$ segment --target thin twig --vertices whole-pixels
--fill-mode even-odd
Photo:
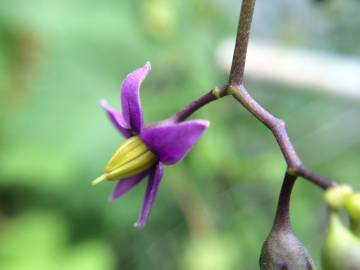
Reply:
[[[290,201],[291,193],[296,180],[297,176],[291,175],[287,173],[285,173],[285,174],[279,198],[274,222],[273,226],[273,230],[285,229],[290,229],[291,225],[289,213]]]
[[[246,58],[249,36],[254,10],[256,0],[243,0],[240,15],[235,46],[232,63],[231,71],[229,77],[229,83],[228,92],[238,101],[251,113],[260,121],[271,130],[287,163],[287,174],[295,176],[300,176],[308,180],[322,188],[326,189],[334,185],[334,183],[314,173],[303,166],[301,160],[296,152],[287,132],[285,122],[281,119],[274,116],[260,105],[246,90],[243,84],[244,70]]]
[[[237,100],[250,112],[259,120],[271,130],[276,139],[285,158],[290,171],[294,170],[302,164],[291,142],[286,130],[285,123],[283,120],[277,118],[270,113],[266,110],[248,93],[243,85],[238,86],[240,87],[230,86],[228,90],[231,95]]]
[[[237,87],[233,86],[228,87],[228,92],[238,101],[251,113],[260,121],[271,130],[275,138],[286,161],[288,167],[287,172],[292,175],[300,176],[310,181],[323,189],[327,189],[335,184],[331,181],[325,178],[314,173],[310,170],[305,168],[302,163],[288,135],[286,128],[285,122],[281,119],[274,116],[260,105],[246,90],[244,86],[241,85]]]
[[[229,85],[238,85],[242,84],[243,80],[245,63],[249,37],[253,15],[256,0],[243,0],[242,3],[238,27],[235,46],[232,63],[231,70],[229,78]]]
[[[182,109],[177,113],[170,118],[171,121],[178,122],[184,121],[188,117],[196,111],[200,109],[202,107],[213,101],[214,101],[226,95],[228,95],[227,90],[227,85],[222,85],[224,86],[216,87],[207,93],[189,104]]]
[[[287,174],[295,177],[300,176],[308,180],[323,189],[326,189],[336,184],[304,167],[293,145],[287,132],[285,122],[281,119],[277,118],[265,109],[248,93],[243,84],[244,70],[250,30],[256,0],[243,0],[241,9],[233,58],[231,71],[229,77],[229,84],[225,86],[215,88],[203,96],[191,103],[176,114],[170,119],[176,122],[183,121],[193,113],[210,102],[229,94],[230,94],[246,108],[252,114],[267,127],[271,130],[287,163]]]
[[[324,189],[327,189],[337,184],[335,182],[331,181],[320,175],[315,174],[315,173],[308,169],[303,166],[300,166],[297,171],[297,175],[303,177],[303,178],[311,181],[311,182]]]

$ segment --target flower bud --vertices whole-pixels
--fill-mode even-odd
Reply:
[[[269,235],[263,245],[260,260],[260,270],[314,270],[316,269],[312,259],[303,245],[296,237],[291,229],[289,209],[290,199],[291,193],[297,177],[286,173],[281,190],[277,209],[272,229]]]
[[[148,0],[143,2],[143,15],[145,30],[152,36],[160,40],[167,40],[171,35],[173,33],[176,22],[176,9],[172,6],[171,1],[161,0]]]
[[[132,176],[142,172],[146,170],[155,164],[158,160],[157,156],[149,150],[149,149],[141,140],[138,136],[133,136],[125,141],[118,149],[114,154],[106,166],[104,174],[93,181],[92,184],[94,185],[105,180],[120,180],[124,178]]]
[[[360,269],[360,239],[353,234],[344,224],[339,214],[334,211],[330,212],[329,226],[325,242],[323,247],[322,254],[322,260],[323,270],[355,270]]]
[[[314,270],[316,269],[312,259],[308,253],[307,249],[303,246],[301,242],[297,239],[293,233],[290,228],[280,228],[280,229],[272,231],[263,245],[261,254],[260,259],[260,270]]]
[[[345,208],[350,217],[351,226],[351,230],[356,236],[360,237],[360,193],[354,193],[349,196],[345,202]]]
[[[347,197],[351,195],[353,191],[351,187],[347,185],[338,185],[333,187],[326,190],[325,195],[325,200],[329,206],[333,209],[338,209],[344,206],[345,200],[346,202]]]

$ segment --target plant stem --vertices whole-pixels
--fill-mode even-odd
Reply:
[[[300,176],[323,189],[327,189],[335,185],[335,183],[319,175],[304,167],[293,145],[287,132],[285,122],[281,119],[277,118],[260,105],[247,91],[243,84],[244,71],[246,56],[251,25],[256,0],[243,0],[241,9],[236,41],[232,63],[231,71],[229,77],[229,84],[212,90],[199,98],[185,107],[170,119],[176,122],[183,121],[193,113],[207,104],[219,98],[230,94],[255,117],[271,130],[287,163],[287,175],[294,177]]]
[[[292,190],[296,180],[297,176],[291,175],[287,173],[285,173],[285,174],[282,186],[279,197],[275,218],[273,226],[273,230],[285,229],[290,229],[291,227],[289,212],[290,204],[290,199]]]
[[[209,103],[222,97],[227,95],[227,90],[226,92],[227,86],[225,85],[220,87],[216,87],[204,95],[200,97],[186,106],[169,119],[175,122],[180,122],[185,120],[193,113]]]
[[[312,182],[314,184],[320,187],[325,190],[332,187],[336,185],[336,183],[327,179],[324,177],[320,175],[315,174],[315,173],[308,169],[303,166],[300,166],[297,171],[297,175]]]
[[[285,123],[283,120],[277,118],[265,109],[248,93],[243,85],[241,85],[238,87],[230,86],[229,91],[237,101],[238,101],[251,113],[260,121],[271,130],[278,143],[283,154],[286,160],[289,170],[294,170],[302,164],[291,142],[286,130]]]
[[[244,71],[245,64],[249,37],[251,26],[254,10],[256,0],[243,0],[241,8],[239,21],[237,33],[235,46],[230,74],[229,79],[229,85],[239,85],[243,83]]]
[[[280,148],[288,167],[287,172],[292,175],[296,176],[300,176],[308,180],[323,189],[326,189],[334,185],[334,183],[314,173],[310,170],[304,167],[291,141],[286,129],[286,125],[284,121],[274,116],[260,105],[246,90],[244,86],[240,85],[239,87],[229,86],[228,92],[251,113],[267,127],[271,130]]]

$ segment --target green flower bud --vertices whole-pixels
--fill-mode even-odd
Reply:
[[[344,206],[344,204],[348,196],[350,196],[353,192],[352,188],[350,186],[346,185],[338,185],[333,187],[326,190],[325,195],[325,200],[329,206],[333,209],[338,209]]]
[[[344,224],[341,218],[338,213],[332,211],[330,215],[329,226],[325,242],[323,247],[322,254],[322,260],[323,270],[356,270],[360,269],[360,239],[353,234]]]
[[[99,177],[92,182],[93,185],[97,184],[105,180],[120,180],[137,174],[142,172],[146,170],[155,164],[158,160],[157,156],[149,150],[149,149],[141,140],[138,136],[133,136],[125,141],[118,149],[112,157],[108,163],[105,169],[104,174]]]
[[[176,22],[176,10],[170,1],[164,0],[148,0],[143,2],[143,17],[145,29],[149,34],[156,38],[160,40],[167,40],[171,35],[173,33]]]
[[[260,258],[260,269],[263,270],[315,270],[316,268],[307,250],[298,239],[294,235],[290,228],[282,228],[278,230],[272,230],[266,241],[264,242]]]
[[[345,208],[347,211],[350,217],[351,225],[351,231],[360,238],[360,193],[353,193],[353,194],[349,196],[345,202]]]

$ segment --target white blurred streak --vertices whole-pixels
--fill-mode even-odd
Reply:
[[[290,86],[302,87],[314,91],[321,91],[346,97],[360,99],[360,60],[353,57],[340,56],[328,53],[296,48],[292,48],[270,43],[254,42],[250,42],[249,46],[245,71],[246,75],[253,78],[286,84]],[[234,40],[226,40],[219,45],[216,51],[216,61],[220,68],[226,72],[230,70],[232,56],[234,45]]]

